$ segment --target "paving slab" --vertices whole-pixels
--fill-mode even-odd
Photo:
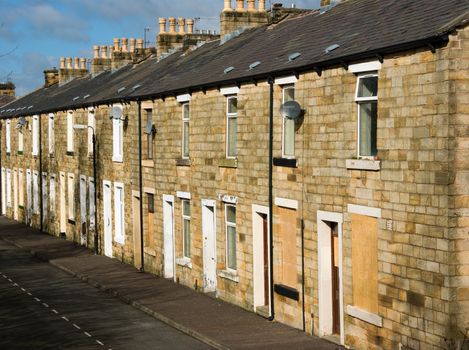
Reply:
[[[93,255],[92,251],[69,241],[43,233],[4,217],[0,217],[0,238],[28,251],[36,257],[57,267],[101,290],[110,294],[177,329],[218,349],[311,349],[326,350],[345,349],[340,346],[301,331],[273,321],[269,321],[253,313],[236,306],[198,292],[184,286],[148,273],[142,273],[133,267],[114,259],[99,255]]]

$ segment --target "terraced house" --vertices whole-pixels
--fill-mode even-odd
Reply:
[[[374,0],[324,1],[320,9],[303,10],[275,5],[266,12],[265,1],[236,1],[236,8],[227,0],[220,16],[221,36],[208,32],[194,32],[192,20],[161,19],[156,48],[143,48],[142,40],[115,39],[112,46],[96,46],[90,73],[84,60],[63,59],[59,70],[45,70],[45,86],[1,108],[1,185],[2,213],[9,217],[76,242],[140,268],[233,303],[272,319],[356,349],[458,349],[469,326],[469,2],[465,0]]]

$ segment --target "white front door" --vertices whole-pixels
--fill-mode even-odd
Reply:
[[[42,175],[42,206],[43,220],[43,224],[46,225],[48,221],[48,215],[49,211],[48,200],[47,181],[47,173],[44,172]]]
[[[6,215],[6,172],[5,168],[2,168],[1,171],[1,175],[2,179],[1,184],[2,198],[2,204],[1,208],[2,212],[2,215]]]
[[[31,221],[32,215],[32,189],[31,191],[32,183],[32,179],[31,170],[27,168],[26,177],[26,223],[30,225],[32,224],[32,219]]]
[[[163,213],[164,235],[164,278],[174,278],[174,225],[174,196],[164,195],[163,198]]]
[[[216,284],[217,280],[216,273],[216,226],[215,205],[215,201],[211,200],[202,200],[202,220],[203,242],[203,255],[204,273],[203,275],[204,279],[203,283],[205,292],[212,292],[216,291]]]
[[[270,239],[268,221],[269,208],[268,207],[252,204],[252,218],[253,240],[253,279],[254,305],[254,310],[258,312],[258,308],[264,308],[269,306],[271,298],[270,291],[270,258],[269,249]],[[270,317],[270,307],[267,311]]]
[[[13,172],[13,196],[14,220],[18,220],[18,178],[17,169],[14,169]]]
[[[80,224],[81,240],[81,244],[86,246],[87,244],[87,181],[86,177],[82,175],[81,177],[80,175]]]
[[[112,221],[111,217],[112,213],[111,188],[111,182],[107,181],[103,181],[103,197],[104,219],[104,254],[109,257],[113,257],[112,248]]]
[[[64,234],[65,236],[66,232],[67,225],[66,214],[66,180],[65,173],[61,172],[60,173],[60,233]]]

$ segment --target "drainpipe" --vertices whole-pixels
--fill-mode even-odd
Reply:
[[[305,309],[305,267],[304,246],[304,227],[305,227],[304,223],[304,219],[302,217],[301,222],[301,247],[302,271],[302,312],[303,332],[307,331],[306,330]]]
[[[269,251],[270,277],[270,315],[269,320],[273,321],[274,317],[274,294],[273,271],[273,103],[274,81],[273,77],[269,77],[268,82],[270,90],[270,94],[269,117],[269,177],[268,181],[269,187],[269,233],[270,237],[269,242]]]
[[[43,232],[43,204],[44,206],[43,199],[43,184],[42,163],[42,126],[41,115],[38,115],[39,133],[39,176],[40,198],[40,231]]]
[[[96,150],[96,132],[95,130],[96,124],[95,122],[95,127],[92,129],[93,133],[92,137],[93,155],[93,166],[94,188],[94,211],[95,209],[94,217],[95,221],[94,226],[94,247],[95,255],[99,255],[99,249],[98,234],[99,236],[98,227],[98,218],[97,195],[98,187],[96,157],[97,157]]]
[[[143,216],[143,186],[142,163],[142,136],[141,134],[142,128],[141,101],[139,100],[137,101],[138,115],[138,131],[139,153],[139,192],[140,198],[139,202],[140,210],[140,228],[141,248],[140,246],[141,254],[141,263],[140,272],[144,272],[144,239]]]
[[[0,122],[0,163],[0,183],[1,185],[4,181],[2,171],[1,172],[2,166],[2,148],[1,146],[3,146],[2,141],[2,137],[3,122]],[[4,214],[2,212],[3,208],[3,199],[2,186],[0,185],[0,216]]]

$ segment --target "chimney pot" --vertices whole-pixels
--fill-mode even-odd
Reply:
[[[236,11],[240,12],[244,12],[245,11],[244,6],[244,0],[236,0],[237,4],[237,6]]]
[[[66,67],[67,69],[71,69],[73,68],[72,65],[72,59],[71,57],[67,57],[66,60]]]
[[[265,0],[259,0],[258,9],[259,12],[265,12]]]
[[[78,57],[75,57],[74,60],[74,69],[78,70],[80,67],[79,62],[80,62]]]
[[[101,48],[101,58],[106,59],[107,57],[107,47],[106,45],[102,45]]]
[[[122,52],[126,53],[127,51],[128,53],[128,39],[126,38],[122,38]]]
[[[176,32],[176,19],[174,17],[170,17],[169,20],[169,33],[171,34],[175,34]]]
[[[232,1],[230,0],[224,0],[224,7],[223,12],[229,12],[233,11],[232,4],[231,6]]]
[[[86,67],[86,58],[81,58],[80,61],[80,69],[84,70],[88,69]]]
[[[189,34],[193,34],[194,22],[195,21],[191,19],[187,19],[187,33]]]
[[[159,24],[160,28],[159,30],[160,34],[162,34],[166,33],[166,22],[167,22],[166,18],[159,18]]]
[[[114,51],[116,52],[120,51],[120,39],[118,38],[114,38]]]
[[[99,58],[99,53],[100,49],[98,45],[94,45],[93,48],[94,54],[94,58]]]
[[[185,33],[185,19],[181,17],[179,17],[178,20],[178,24],[179,34],[184,35]]]
[[[330,0],[321,0],[320,5],[322,7],[330,5]]]
[[[130,41],[130,52],[133,53],[135,52],[136,46],[136,39],[134,38],[130,38],[129,43]]]
[[[143,48],[143,44],[144,44],[143,42],[144,40],[140,38],[138,39],[137,40],[137,48],[138,50],[142,50]]]
[[[254,12],[256,11],[255,4],[255,0],[247,0],[248,10],[250,12]]]
[[[110,46],[109,49],[109,58],[112,58],[113,56],[114,50],[114,46]]]
[[[65,57],[60,57],[60,69],[65,69],[66,65],[65,67]]]

